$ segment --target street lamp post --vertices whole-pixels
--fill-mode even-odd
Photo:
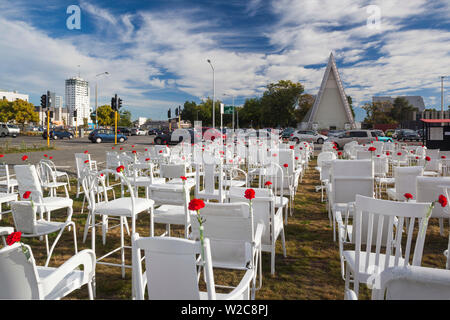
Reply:
[[[210,59],[207,60],[207,61],[210,65],[212,69],[213,73],[213,111],[212,116],[213,114],[212,124],[213,130],[215,127],[215,70],[212,64]]]
[[[99,77],[103,75],[109,75],[109,72],[105,72],[98,74],[94,77],[96,77],[95,97],[95,126],[98,130],[98,118],[97,114],[98,102],[98,82],[97,77]]]
[[[445,76],[441,76],[440,79],[441,77],[441,119],[444,119],[444,80]]]

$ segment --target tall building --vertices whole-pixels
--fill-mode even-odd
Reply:
[[[25,94],[21,94],[16,91],[11,91],[1,90],[0,88],[0,101],[1,99],[5,99],[8,101],[12,102],[19,99],[24,100],[28,102],[29,100],[29,95]]]
[[[83,125],[83,119],[87,118],[89,123],[91,122],[90,115],[91,112],[90,107],[90,94],[89,85],[88,81],[86,81],[79,77],[73,77],[65,81],[65,94],[66,106],[70,114],[70,118],[69,125],[75,126],[74,111],[77,111],[77,126]]]

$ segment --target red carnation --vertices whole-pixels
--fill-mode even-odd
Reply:
[[[425,160],[429,162],[430,160],[431,162],[431,159],[428,155],[427,157],[426,155]]]
[[[187,179],[187,177],[183,176],[181,176],[180,179],[184,181],[188,180]]]
[[[0,154],[0,158],[3,158],[5,156],[2,154]]]
[[[371,152],[377,151],[376,150],[376,148],[375,147],[371,147],[367,150]]]
[[[448,202],[447,198],[443,195],[440,195],[438,201],[441,205],[443,207],[447,206]]]
[[[122,165],[118,167],[117,166],[116,170],[118,173],[122,173],[120,172],[124,171],[125,167]]]
[[[48,157],[48,155],[46,154],[44,154],[44,157]]]
[[[54,158],[51,156],[48,158],[51,160]]]
[[[252,189],[248,189],[246,190],[244,195],[246,199],[251,200],[255,198],[255,191]]]
[[[23,194],[22,198],[24,199],[28,199],[30,197],[31,193],[30,191],[27,191]]]
[[[294,146],[290,146],[290,149],[293,150],[294,148]]]
[[[134,146],[136,145],[132,145],[132,148],[136,147]]]
[[[146,151],[148,151],[147,147],[145,150]]]
[[[160,150],[159,153],[162,153],[164,151]]]
[[[446,156],[441,156],[441,159],[446,159]]]
[[[84,153],[87,154],[88,154],[88,150],[85,150]]]
[[[342,152],[338,152],[338,156],[341,156],[342,154]]]
[[[405,193],[404,196],[407,200],[413,199],[413,195],[409,193]]]
[[[403,153],[399,152],[398,151],[397,156],[401,156],[402,154]]]
[[[26,156],[25,154],[24,157],[23,155],[21,159],[23,160],[21,161],[26,161],[28,158],[27,154]]]
[[[188,209],[192,211],[197,211],[205,207],[205,205],[204,201],[200,199],[196,199],[194,198],[189,202]]]
[[[416,160],[420,159],[418,158],[420,157],[416,156]]]
[[[386,155],[389,156],[390,154],[390,152],[386,152]]]
[[[114,148],[116,147],[112,147],[112,150],[116,149]]]
[[[90,162],[88,161],[90,160],[85,160],[84,162],[85,164]]]
[[[297,157],[295,157],[295,160],[299,160],[299,158]]]
[[[285,168],[288,168],[289,165],[286,163],[283,165]]]
[[[272,183],[271,181],[267,181],[265,184],[265,186],[269,186],[273,184]]]
[[[136,150],[133,150],[132,153],[135,154],[137,153]]]
[[[150,158],[146,158],[145,161],[150,161]]]
[[[120,147],[120,150],[123,150],[123,147]]]
[[[13,232],[7,237],[6,242],[8,246],[10,246],[17,242],[20,242],[21,238],[21,232]]]

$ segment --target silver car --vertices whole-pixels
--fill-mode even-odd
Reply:
[[[317,133],[317,132],[309,130],[298,130],[300,131],[295,131],[289,139],[296,142],[297,143],[301,141],[311,142],[315,143],[322,144],[327,140],[328,140],[328,137]]]
[[[348,143],[352,141],[356,141],[360,144],[365,144],[375,140],[376,138],[376,133],[374,133],[370,130],[348,130],[339,135],[340,136],[330,138],[330,141],[332,141],[336,143],[338,147],[338,148],[342,148]]]

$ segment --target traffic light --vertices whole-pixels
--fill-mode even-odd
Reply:
[[[52,120],[53,116],[53,111],[48,112],[50,113],[50,117]]]
[[[171,109],[169,109],[168,112],[168,119],[172,118],[171,117]]]
[[[176,117],[178,117],[179,113],[179,109],[177,108],[176,107],[175,112]]]
[[[77,113],[76,109],[73,113],[73,117],[76,118],[77,118]]]
[[[119,111],[119,110],[122,106],[122,99],[120,98],[119,97],[117,107],[117,111]]]
[[[112,110],[116,111],[116,99],[114,96],[111,100],[111,106]]]
[[[114,111],[110,113],[110,116],[113,120],[115,117],[115,111]]]
[[[42,95],[41,98],[41,106],[42,108],[46,108],[47,106],[47,97],[46,95]]]

